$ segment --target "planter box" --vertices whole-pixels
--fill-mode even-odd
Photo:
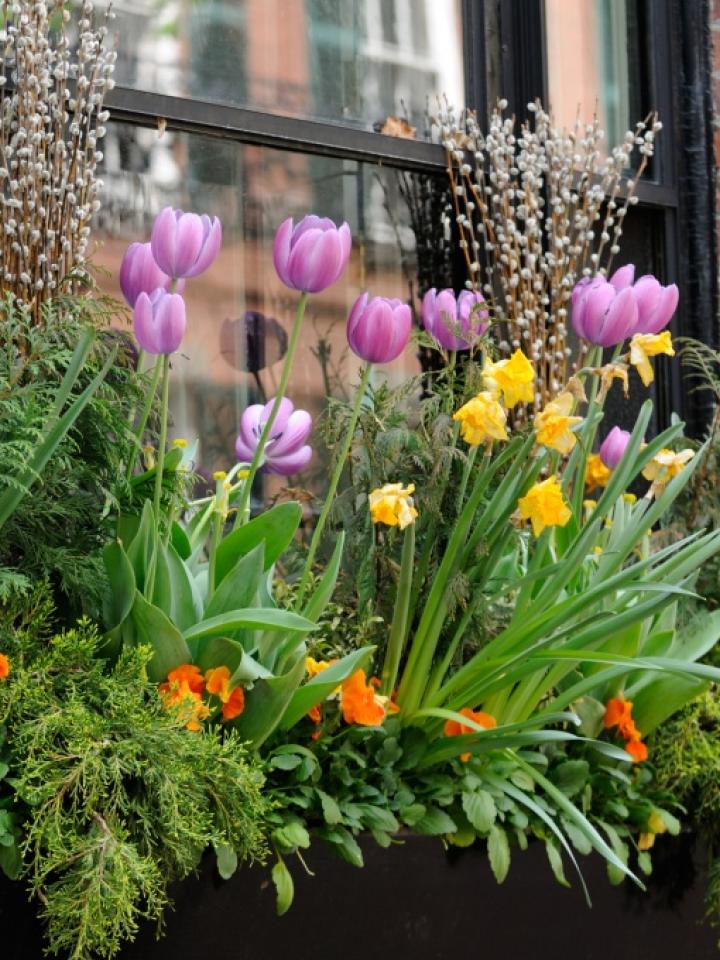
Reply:
[[[509,876],[501,887],[494,882],[483,847],[446,853],[437,840],[410,836],[403,845],[384,850],[365,842],[366,867],[360,871],[336,859],[318,842],[306,858],[316,877],[307,877],[297,863],[290,862],[296,884],[295,903],[286,917],[274,916],[274,892],[267,873],[258,869],[242,870],[229,882],[219,880],[209,860],[197,880],[179,884],[174,891],[175,911],[167,913],[167,936],[156,943],[153,929],[143,928],[135,942],[121,953],[122,960],[206,960],[215,956],[235,960],[323,960],[335,957],[350,960],[385,957],[397,960],[556,960],[565,956],[581,960],[679,960],[718,960],[717,933],[703,923],[705,872],[692,836],[657,839],[654,871],[645,894],[626,883],[618,888],[609,887],[603,862],[597,857],[583,858],[581,866],[593,900],[593,909],[587,909],[580,887],[566,866],[572,889],[560,888],[550,872],[543,845],[534,842],[526,853],[514,852]],[[3,931],[1,960],[42,960],[39,926],[18,885],[0,882],[0,926]]]

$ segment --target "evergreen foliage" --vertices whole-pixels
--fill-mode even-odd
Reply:
[[[75,958],[114,957],[124,940],[133,936],[142,917],[160,921],[168,900],[168,883],[192,873],[208,846],[231,851],[241,860],[264,857],[263,823],[269,807],[261,792],[263,778],[258,765],[235,735],[212,730],[188,732],[181,716],[163,709],[157,690],[145,677],[147,651],[137,650],[124,654],[111,672],[97,654],[99,640],[95,627],[87,622],[45,641],[42,616],[49,613],[46,599],[37,590],[32,607],[41,614],[38,632],[30,608],[14,616],[14,628],[3,644],[14,668],[10,679],[0,687],[0,720],[8,730],[10,769],[19,804],[24,805],[23,872],[47,922],[49,950]]]

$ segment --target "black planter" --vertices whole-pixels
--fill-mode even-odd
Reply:
[[[326,960],[365,960],[386,957],[392,960],[524,960],[686,960],[718,960],[717,935],[703,920],[705,872],[696,843],[688,837],[658,839],[654,853],[655,871],[645,894],[627,884],[615,889],[607,883],[604,863],[595,857],[582,859],[582,869],[593,900],[593,908],[588,910],[577,882],[570,890],[560,887],[552,877],[542,844],[534,843],[526,853],[514,852],[509,876],[501,887],[494,882],[483,848],[445,853],[439,841],[412,836],[400,847],[383,850],[371,843],[364,844],[366,867],[360,871],[334,858],[319,842],[306,857],[316,877],[307,877],[298,864],[291,864],[296,883],[295,903],[286,917],[274,916],[274,894],[267,872],[258,869],[242,870],[229,882],[220,881],[209,861],[198,879],[177,885],[174,891],[175,910],[167,915],[167,935],[158,942],[149,927],[121,954],[122,960]],[[2,932],[1,960],[42,960],[42,941],[40,928],[18,885],[0,882],[0,928]]]

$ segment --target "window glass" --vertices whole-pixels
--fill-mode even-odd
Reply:
[[[172,357],[172,437],[199,438],[199,464],[206,477],[234,463],[234,444],[240,416],[248,404],[273,397],[298,296],[282,285],[271,262],[274,232],[284,218],[312,212],[349,222],[354,238],[349,270],[333,287],[310,298],[298,355],[287,395],[315,417],[323,411],[325,394],[343,397],[359,379],[360,362],[347,348],[345,329],[348,312],[360,291],[413,301],[415,289],[415,242],[401,188],[408,194],[409,175],[347,161],[307,156],[180,133],[158,132],[111,122],[104,148],[104,205],[97,217],[93,258],[102,290],[119,298],[118,271],[128,242],[147,239],[156,213],[166,204],[221,217],[224,241],[218,260],[205,274],[187,281],[185,291],[188,325],[180,352]],[[402,357],[373,373],[375,385],[386,379],[395,385],[419,370],[415,347],[410,346]],[[302,481],[320,487],[328,472],[320,449]]]
[[[556,122],[561,126],[570,127],[578,116],[583,123],[591,120],[596,110],[610,146],[619,143],[627,130],[632,128],[648,112],[643,102],[643,81],[640,12],[640,0],[545,0],[549,100]]]
[[[338,121],[370,128],[382,124],[386,116],[408,114],[420,137],[424,135],[426,99],[444,93],[459,107],[463,102],[463,68],[460,0],[131,0],[115,3],[118,58],[117,83],[148,91],[253,107],[269,112]]]

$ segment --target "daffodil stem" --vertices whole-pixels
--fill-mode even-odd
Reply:
[[[286,390],[298,343],[308,297],[307,293],[303,292],[300,297],[282,370],[273,405],[269,416],[264,426],[253,456],[244,485],[237,511],[234,529],[246,523],[249,518],[250,511],[249,507],[251,491],[255,476],[262,463],[264,450],[280,408]]]
[[[411,523],[405,531],[404,536],[399,577],[392,623],[381,678],[380,694],[391,696],[397,680],[400,662],[406,642],[409,624],[408,617],[412,592],[412,584],[414,568],[415,540],[415,524]]]
[[[367,387],[372,369],[372,363],[367,363],[363,370],[345,436],[338,455],[325,498],[322,509],[316,524],[308,551],[296,599],[296,609],[301,610],[312,574],[313,563],[344,467],[349,453],[360,414],[362,403]]]
[[[160,523],[160,514],[163,472],[167,439],[168,412],[169,400],[169,354],[163,354],[161,358],[161,418],[160,433],[158,445],[156,468],[154,496],[154,506],[156,521]]]
[[[457,504],[458,513],[462,511],[466,491],[468,482],[478,451],[478,446],[476,443],[470,450],[466,458],[463,469],[463,473],[460,486]]]
[[[148,391],[147,391],[139,422],[135,432],[137,440],[137,444],[131,452],[127,466],[126,475],[128,481],[132,478],[137,458],[142,442],[142,438],[144,434],[157,390],[158,384],[162,370],[162,356],[158,355],[156,361]]]
[[[223,526],[223,517],[221,512],[216,509],[213,514],[210,540],[209,545],[209,558],[208,573],[207,596],[208,601],[212,598],[215,587],[216,569],[217,549],[220,542]]]

